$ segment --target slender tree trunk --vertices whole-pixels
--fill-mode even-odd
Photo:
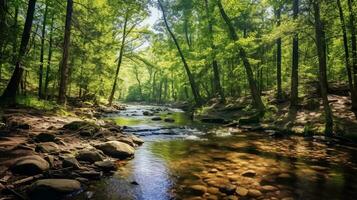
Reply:
[[[282,55],[282,39],[279,37],[276,42],[277,48],[276,60],[277,68],[277,75],[276,73],[277,81],[277,97],[278,101],[283,99],[282,92],[282,82],[281,73]],[[280,7],[276,10],[276,14],[277,26],[279,27],[281,23],[281,7]]]
[[[39,98],[43,98],[42,90],[43,88],[42,84],[43,80],[43,75],[44,51],[45,36],[46,30],[46,25],[48,10],[48,1],[46,0],[45,10],[44,12],[42,28],[41,42],[40,59],[39,76],[38,96]]]
[[[66,96],[68,77],[68,70],[69,72],[68,66],[69,50],[70,44],[71,26],[72,20],[73,4],[73,0],[67,0],[67,9],[66,14],[65,33],[64,38],[63,53],[62,60],[60,70],[61,73],[59,88],[58,100],[57,100],[59,104],[65,104],[66,102]]]
[[[13,29],[12,29],[14,36],[12,44],[12,55],[13,53],[12,58],[12,64],[16,64],[17,55],[18,41],[17,37],[18,27],[18,17],[19,9],[17,5],[16,5],[15,9],[14,20]]]
[[[299,44],[298,33],[294,33],[293,40],[293,45],[292,60],[292,64],[291,83],[291,90],[290,105],[290,109],[295,110],[297,110],[298,106],[298,84],[299,79],[298,75],[299,57]],[[294,20],[297,20],[299,12],[299,0],[294,0],[293,3],[293,14]]]
[[[54,21],[54,17],[53,15],[51,21],[50,34],[49,45],[48,54],[47,65],[45,78],[44,95],[45,98],[48,99],[48,92],[49,80],[50,82],[49,77],[51,66],[52,53],[53,37],[53,31]]]
[[[357,108],[357,97],[354,90],[353,86],[353,82],[351,69],[349,53],[348,39],[347,34],[346,25],[344,17],[343,9],[342,8],[341,1],[339,0],[337,0],[337,5],[339,10],[339,14],[342,32],[343,34],[343,40],[345,56],[345,62],[348,79],[349,88],[351,92],[351,97],[352,103],[353,107]]]
[[[167,30],[172,38],[179,53],[184,66],[186,72],[188,77],[191,88],[195,101],[197,105],[201,105],[203,103],[200,95],[199,92],[197,85],[191,72],[185,58],[178,42],[175,36],[171,30],[168,24],[166,17],[165,11],[163,6],[160,0],[158,0],[159,5],[162,11],[162,13],[165,25],[167,29]]]
[[[356,97],[357,95],[357,44],[355,22],[355,16],[353,8],[353,0],[348,0],[349,18],[349,27],[351,31],[351,41],[352,59],[352,66],[353,74],[354,90],[353,95],[354,93]],[[352,105],[352,110],[357,110],[357,103],[355,100]]]
[[[246,72],[250,90],[253,100],[253,105],[257,110],[258,108],[259,112],[263,114],[265,110],[265,107],[263,103],[257,87],[256,80],[255,82],[254,77],[252,69],[249,61],[244,48],[242,47],[238,47],[238,49],[239,55],[243,62]],[[228,27],[230,35],[233,41],[238,41],[238,36],[235,30],[231,21],[225,12],[225,11],[221,3],[221,0],[217,0],[219,9],[222,17]]]
[[[108,105],[111,106],[114,98],[115,92],[117,86],[117,82],[120,69],[125,48],[125,44],[127,33],[126,28],[127,30],[128,14],[128,10],[125,16],[124,27],[123,32],[122,41],[119,54],[118,63],[116,71],[115,78],[113,84],[112,90],[108,101]]]
[[[5,48],[3,47],[7,45],[4,44],[5,41],[7,29],[6,22],[7,6],[7,1],[5,0],[0,0],[0,39],[1,37],[0,42],[0,81],[1,79],[1,68],[4,61],[3,58],[3,51]]]
[[[326,70],[327,66],[326,57],[326,42],[324,26],[323,22],[321,21],[320,12],[320,5],[319,0],[313,0],[313,5],[315,21],[315,26],[316,42],[319,64],[319,77],[321,96],[323,102],[325,118],[325,135],[330,137],[333,133],[333,118],[331,109],[328,101],[327,92],[327,77]]]
[[[156,77],[157,71],[155,71],[153,75],[152,88],[152,99],[155,103],[155,93],[156,81]]]
[[[210,13],[212,13],[208,3],[208,0],[205,0],[206,13],[208,21],[208,32],[212,50],[212,54],[211,55],[212,59],[213,77],[213,92],[215,96],[218,93],[220,97],[222,102],[226,101],[225,100],[225,98],[223,90],[221,85],[219,68],[218,67],[218,63],[216,59],[216,46],[214,45],[213,36],[213,21]]]
[[[18,89],[23,73],[24,69],[21,65],[21,63],[26,52],[27,47],[29,42],[31,31],[34,13],[35,11],[36,0],[29,0],[25,24],[22,36],[19,53],[17,58],[16,60],[16,64],[15,69],[9,82],[1,98],[1,101],[5,103],[15,103],[16,93]]]

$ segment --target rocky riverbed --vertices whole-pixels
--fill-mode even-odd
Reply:
[[[29,109],[14,109],[4,110],[3,121],[0,132],[0,185],[1,199],[61,199],[66,196],[80,192],[86,189],[91,180],[97,180],[112,174],[128,160],[134,158],[135,148],[142,144],[143,140],[132,134],[124,134],[121,127],[111,122],[94,118],[104,113],[113,113],[124,108],[119,106],[109,109],[104,107],[79,109],[75,111],[76,115],[68,116],[60,116]]]

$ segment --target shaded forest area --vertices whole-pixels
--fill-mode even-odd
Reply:
[[[296,112],[305,104],[319,104],[320,99],[325,123],[324,133],[331,136],[334,130],[333,115],[327,94],[334,94],[352,97],[346,103],[351,105],[352,110],[357,109],[356,87],[357,59],[355,9],[355,2],[351,0],[327,2],[318,0],[294,1],[273,0],[261,1],[179,1],[71,1],[63,2],[47,0],[43,1],[11,1],[1,0],[1,42],[0,77],[3,93],[0,101],[10,104],[26,99],[38,99],[64,105],[68,99],[89,101],[111,105],[114,100],[141,101],[160,103],[175,102],[187,102],[198,107],[203,105],[211,99],[217,98],[222,103],[244,97],[250,98],[252,107],[263,116],[269,106],[289,102],[289,114]],[[162,18],[151,25],[144,21],[155,12]]]

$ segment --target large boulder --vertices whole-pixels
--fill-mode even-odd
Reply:
[[[103,151],[106,155],[121,159],[125,159],[134,155],[135,149],[131,146],[130,145],[123,142],[115,141],[109,141],[96,145],[95,147]]]
[[[82,136],[85,137],[90,137],[92,136],[100,130],[100,127],[97,125],[93,123],[85,121],[74,121],[70,123],[63,126],[63,129],[67,130],[76,131]]]
[[[17,174],[28,175],[32,175],[39,174],[43,172],[48,170],[49,168],[50,167],[48,162],[41,157],[37,155],[32,155],[30,156],[25,156],[18,159],[11,168],[12,172],[16,173]]]
[[[82,150],[78,152],[77,157],[76,155],[77,160],[81,161],[90,162],[88,163],[93,163],[98,161],[102,161],[103,159],[103,157],[100,152],[99,152],[95,150]]]
[[[47,200],[49,199],[54,200],[58,200],[63,199],[63,197],[70,194],[80,190],[81,189],[81,185],[79,181],[68,179],[42,179],[44,180],[39,180],[32,184],[29,189],[28,192],[30,199],[39,200]]]

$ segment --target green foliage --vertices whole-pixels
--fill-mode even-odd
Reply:
[[[18,104],[23,106],[37,109],[42,110],[49,111],[58,108],[58,106],[56,103],[56,102],[45,100],[38,99],[37,97],[31,96],[18,96],[16,100]]]

